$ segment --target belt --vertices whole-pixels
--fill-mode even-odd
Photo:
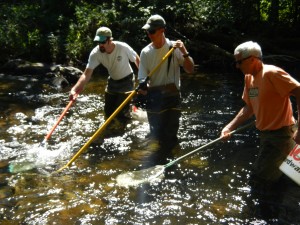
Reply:
[[[133,73],[128,74],[130,75],[125,76],[125,77],[118,80],[115,80],[110,77],[109,78],[115,82],[118,83],[118,82],[122,82],[129,79],[132,79]]]
[[[267,138],[276,136],[280,135],[278,136],[287,135],[292,135],[295,131],[295,125],[291,125],[289,126],[285,126],[275,130],[272,130],[260,131],[260,137],[263,138]]]
[[[172,84],[168,84],[159,86],[153,86],[148,88],[149,92],[154,92],[158,91],[162,93],[162,94],[171,93],[178,94],[179,92],[179,91],[174,83],[170,83]]]
[[[266,130],[260,131],[261,133],[266,134],[270,134],[274,133],[279,132],[290,129],[290,128],[294,128],[292,127],[296,125],[290,125],[288,126],[284,126],[278,129],[274,130]]]

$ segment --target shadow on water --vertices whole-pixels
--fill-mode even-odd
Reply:
[[[103,114],[105,77],[95,77],[80,96],[52,135],[46,146],[41,148],[39,144],[53,125],[68,101],[67,91],[60,91],[37,80],[23,82],[21,78],[9,78],[1,77],[1,107],[0,170],[0,224],[188,224],[299,224],[299,197],[294,189],[288,189],[283,202],[267,202],[280,210],[281,217],[261,218],[254,213],[256,208],[255,201],[251,197],[250,188],[247,183],[252,165],[257,154],[259,145],[256,130],[252,128],[237,134],[227,143],[220,142],[166,169],[164,179],[151,183],[143,183],[135,187],[125,188],[117,185],[116,177],[123,172],[136,171],[158,163],[148,159],[155,149],[155,143],[149,143],[146,137],[149,127],[142,113],[133,115],[134,119],[130,120],[125,126],[120,126],[116,123],[91,145],[68,169],[56,174],[52,173],[65,164],[89,139],[104,121]],[[218,138],[221,129],[243,104],[240,98],[244,79],[234,74],[197,74],[193,76],[182,76],[182,117],[180,122],[179,143],[168,160],[174,159]],[[28,82],[36,83],[41,89],[26,88]]]

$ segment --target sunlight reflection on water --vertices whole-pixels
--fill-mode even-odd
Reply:
[[[25,150],[26,154],[21,157],[11,161],[9,167],[9,171],[12,173],[17,173],[29,170],[36,168],[45,168],[50,165],[54,165],[60,161],[65,160],[69,158],[71,154],[71,145],[68,143],[59,143],[56,150],[49,150],[45,147],[48,145],[42,146],[39,145],[41,144],[31,146],[27,146],[29,150]]]
[[[50,93],[34,94],[26,89],[26,101],[30,100],[34,106],[26,109],[19,101],[20,95],[9,96],[11,101],[19,102],[20,107],[11,106],[9,111],[0,116],[7,119],[1,131],[0,150],[2,160],[8,160],[8,163],[0,164],[0,184],[6,188],[0,188],[0,223],[4,221],[13,224],[164,224],[244,224],[257,220],[250,214],[245,201],[249,193],[247,182],[250,172],[250,167],[257,150],[257,137],[252,130],[236,135],[230,142],[217,144],[179,162],[165,171],[164,176],[159,182],[147,183],[143,182],[133,187],[119,187],[117,178],[121,173],[141,170],[148,162],[143,158],[149,153],[146,138],[149,128],[143,111],[141,120],[138,116],[121,129],[104,132],[70,167],[58,174],[50,174],[68,161],[89,139],[104,121],[103,113],[104,101],[103,89],[97,90],[94,86],[104,86],[106,81],[101,77],[91,81],[61,122],[43,149],[38,147],[68,101],[68,93],[57,93],[49,87]],[[176,158],[217,138],[221,128],[233,115],[239,107],[241,97],[235,94],[242,84],[237,84],[222,74],[212,76],[204,75],[199,78],[189,78],[183,79],[181,127],[178,134],[180,143],[173,152],[173,157]],[[5,170],[7,166],[12,166],[11,173]],[[23,164],[31,169],[20,168]]]

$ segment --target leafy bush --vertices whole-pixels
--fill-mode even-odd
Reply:
[[[16,58],[21,57],[30,58],[34,55],[35,51],[34,50],[42,47],[42,37],[36,22],[39,17],[39,5],[35,4],[25,4],[19,5],[3,4],[1,5],[0,24],[0,42],[1,48],[0,61],[5,61],[10,58]]]
[[[278,6],[272,6],[273,0],[242,0],[238,1],[230,0],[149,0],[142,1],[138,0],[104,0],[100,1],[94,0],[24,0],[19,3],[3,0],[0,4],[0,61],[3,62],[13,58],[21,58],[33,61],[37,60],[47,62],[66,63],[82,61],[86,62],[88,55],[94,45],[93,38],[98,27],[105,26],[111,27],[114,39],[127,42],[138,52],[150,41],[147,36],[141,28],[151,14],[161,14],[167,22],[167,36],[173,39],[177,38],[184,39],[209,41],[219,45],[225,42],[224,35],[230,43],[235,38],[247,33],[258,37],[263,35],[275,37],[274,31],[293,37],[299,33],[299,4],[294,0],[282,0]]]
[[[117,16],[115,11],[112,9],[105,9],[105,4],[97,5],[93,5],[85,3],[81,3],[81,4],[75,7],[75,16],[74,20],[70,23],[66,43],[67,41],[66,49],[69,60],[75,59],[86,60],[89,53],[94,46],[93,39],[97,29],[101,26],[111,27]]]

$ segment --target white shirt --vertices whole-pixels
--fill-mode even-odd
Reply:
[[[109,54],[105,52],[105,53],[100,52],[100,49],[98,44],[91,52],[89,56],[88,63],[86,67],[94,70],[97,66],[101,64],[105,67],[106,67],[110,76],[113,80],[119,80],[125,77],[131,73],[133,72],[133,70],[131,66],[129,61],[133,62],[137,61],[136,60],[137,53],[127,44],[123,42],[118,41],[114,41],[115,45],[115,47],[113,51]]]
[[[174,82],[178,90],[180,89],[180,66],[183,66],[184,59],[179,49],[175,49],[171,56],[171,60],[168,73],[167,74],[168,66],[168,59],[165,60],[163,64],[159,67],[155,73],[151,75],[149,85],[154,86],[166,85]],[[138,79],[141,83],[155,67],[159,64],[170,49],[174,41],[171,41],[167,38],[165,43],[162,47],[158,49],[154,48],[152,44],[149,45],[142,49],[140,57],[140,62],[138,75]]]

